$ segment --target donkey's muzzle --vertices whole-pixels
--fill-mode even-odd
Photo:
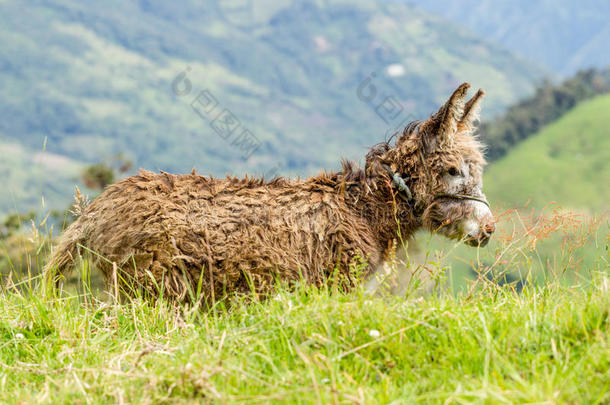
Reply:
[[[492,235],[495,230],[495,224],[489,223],[483,227],[475,234],[469,234],[466,236],[465,243],[470,246],[477,247],[485,247],[488,243]]]

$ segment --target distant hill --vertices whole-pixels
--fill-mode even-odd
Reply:
[[[582,209],[598,213],[610,209],[610,127],[608,123],[608,115],[610,111],[610,95],[604,95],[584,102],[558,120],[541,130],[540,133],[526,140],[510,151],[508,155],[491,165],[485,173],[485,190],[490,200],[496,205],[502,204],[506,207],[522,207],[529,199],[533,207],[542,208],[552,200],[565,208]]]
[[[555,0],[532,1],[526,0],[504,1],[480,0],[403,0],[406,2],[465,26],[480,36],[499,43],[511,50],[563,76],[574,74],[576,71],[593,67],[602,68],[610,65],[610,21],[610,2],[595,0]]]
[[[0,178],[3,184],[0,196],[0,220],[8,212],[24,212],[33,209],[45,214],[49,208],[66,208],[71,201],[74,188],[74,184],[78,182],[79,176],[83,163],[63,156],[44,151],[42,143],[38,149],[29,149],[11,140],[4,140],[0,137]]]
[[[558,84],[546,81],[539,86],[534,94],[509,107],[505,113],[495,119],[483,122],[480,131],[487,147],[486,155],[489,162],[494,161],[505,155],[516,145],[526,139],[537,134],[543,127],[563,116],[582,102],[600,95],[610,93],[610,68],[602,70],[592,69],[582,71]]]
[[[546,73],[507,51],[437,17],[407,5],[381,1],[239,1],[207,2],[203,7],[192,1],[172,3],[156,0],[133,2],[110,1],[89,3],[67,0],[29,2],[26,10],[18,0],[0,1],[0,92],[0,144],[20,151],[0,163],[0,169],[8,175],[8,191],[0,195],[0,213],[15,208],[26,210],[38,204],[41,192],[49,205],[64,207],[73,189],[70,181],[80,164],[97,162],[122,151],[139,167],[185,173],[195,166],[203,173],[268,174],[280,173],[305,175],[324,168],[337,168],[339,156],[362,157],[365,148],[383,139],[404,120],[426,117],[442,103],[459,82],[467,81],[489,92],[483,117],[491,117],[533,90],[533,85]],[[47,138],[45,154],[56,157],[48,167],[31,164]],[[198,113],[190,106],[198,95]],[[40,180],[41,172],[54,181]],[[221,136],[209,124],[218,117],[215,126]],[[178,79],[183,72],[188,82]]]

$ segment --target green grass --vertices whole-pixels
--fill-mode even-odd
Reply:
[[[298,287],[291,290],[278,287],[277,294],[262,302],[250,297],[236,297],[228,310],[221,306],[209,312],[197,307],[173,307],[164,302],[137,299],[120,303],[107,294],[91,294],[88,284],[75,284],[63,295],[47,294],[38,285],[37,272],[49,246],[44,232],[33,233],[21,260],[30,273],[15,286],[6,273],[0,279],[3,288],[0,292],[0,403],[343,403],[608,403],[610,399],[610,236],[606,217],[590,222],[576,220],[571,213],[557,212],[555,216],[530,218],[513,217],[514,233],[506,227],[498,233],[493,249],[480,249],[475,267],[477,278],[456,294],[446,287],[453,274],[432,257],[424,267],[435,282],[430,291],[413,282],[402,294],[372,296],[363,288],[346,295],[329,289]],[[580,257],[583,247],[595,249],[591,262]],[[506,283],[506,276],[517,273],[525,282]],[[544,260],[540,249],[554,249],[553,260]],[[17,259],[13,259],[10,271],[17,275]],[[396,269],[406,271],[399,260]]]
[[[253,296],[234,297],[227,307],[222,302],[210,312],[196,306],[173,307],[164,302],[135,299],[118,302],[112,294],[91,293],[89,282],[76,282],[60,295],[37,286],[40,276],[31,275],[14,285],[10,277],[0,277],[4,288],[0,293],[0,403],[367,403],[608,403],[610,399],[610,232],[602,220],[587,223],[575,222],[570,213],[559,213],[554,217],[542,217],[534,222],[522,217],[520,232],[502,231],[488,261],[482,253],[475,267],[477,277],[456,294],[446,287],[453,274],[431,257],[424,267],[409,266],[410,271],[428,271],[432,287],[410,282],[400,295],[383,294],[383,286],[373,296],[364,287],[346,295],[329,288],[278,287],[277,293],[262,301]],[[35,274],[47,245],[43,233],[31,241],[31,274]],[[557,251],[553,260],[542,261],[540,250],[546,242]],[[592,246],[596,253],[592,261],[581,260],[582,246]],[[507,276],[517,273],[523,281],[507,283]],[[397,259],[394,270],[405,272],[404,263]],[[85,271],[80,279],[92,279]]]
[[[150,303],[137,300],[125,304],[105,303],[81,296],[46,299],[36,290],[31,296],[8,291],[0,297],[0,401],[4,403],[180,403],[186,401],[232,403],[415,403],[608,403],[610,399],[610,273],[594,273],[590,282],[570,289],[554,283],[543,287],[527,287],[521,294],[486,283],[469,296],[454,296],[442,293],[418,299],[396,297],[372,298],[360,292],[344,295],[316,289],[279,292],[274,298],[261,302],[235,301],[232,310],[207,313],[199,309],[171,308],[161,302]]]
[[[608,403],[610,399],[610,236],[605,219],[587,223],[575,222],[570,213],[558,213],[532,222],[522,217],[520,232],[502,232],[488,262],[482,253],[476,266],[476,278],[457,294],[446,287],[453,274],[431,257],[423,268],[410,266],[411,271],[426,271],[433,282],[430,289],[413,282],[399,295],[383,294],[383,287],[373,296],[364,287],[346,295],[329,288],[279,287],[277,293],[262,302],[253,296],[234,297],[226,308],[223,302],[210,312],[196,306],[173,307],[164,302],[136,299],[119,302],[110,294],[91,293],[90,284],[78,281],[62,294],[46,292],[37,285],[40,276],[30,275],[15,285],[6,275],[0,279],[4,288],[0,293],[0,403],[368,403]],[[27,260],[34,275],[47,246],[41,231]],[[542,262],[540,250],[546,242],[556,250],[555,259]],[[596,248],[593,261],[584,261],[580,255],[584,245]],[[507,283],[509,275],[517,273],[523,281]],[[399,259],[394,270],[407,271]],[[85,271],[81,279],[91,279]]]

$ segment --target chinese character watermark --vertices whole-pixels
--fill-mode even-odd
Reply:
[[[400,133],[409,122],[413,121],[414,117],[412,114],[406,111],[404,106],[396,96],[392,95],[381,94],[377,86],[373,83],[377,77],[377,73],[373,72],[358,85],[356,92],[358,98],[367,104],[369,104],[376,114],[379,117],[389,126],[385,136],[396,133]]]
[[[262,146],[262,142],[248,129],[244,127],[239,119],[229,108],[221,106],[218,100],[209,89],[204,89],[194,98],[190,104],[194,112],[202,119],[209,122],[209,126],[223,139],[240,152],[242,159],[247,160]],[[174,79],[171,86],[173,94],[179,97],[186,97],[192,92],[193,88],[192,81],[186,76],[192,71],[191,67],[187,67],[184,71],[178,74]]]

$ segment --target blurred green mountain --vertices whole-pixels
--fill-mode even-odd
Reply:
[[[0,218],[10,212],[26,212],[33,209],[45,215],[49,208],[65,208],[72,199],[71,195],[74,191],[74,186],[78,181],[82,163],[64,156],[46,151],[42,144],[36,149],[29,149],[13,140],[0,138],[0,177],[2,184],[2,190],[0,194]]]
[[[561,75],[573,75],[576,71],[593,67],[602,68],[610,65],[610,21],[610,2],[595,0],[544,0],[540,1],[518,0],[509,1],[485,0],[405,0],[408,4],[416,5],[427,11],[444,17],[471,30],[478,35],[501,44],[507,48]]]
[[[487,148],[486,153],[488,161],[492,162],[507,154],[513,147],[528,138],[535,135],[544,127],[560,118],[582,102],[600,95],[610,93],[610,68],[601,70],[597,69],[583,70],[559,83],[554,83],[546,81],[540,85],[532,96],[523,99],[508,108],[504,114],[482,124],[479,131],[482,135]]]
[[[537,134],[524,141],[511,150],[508,155],[497,161],[488,168],[485,178],[485,189],[490,200],[509,208],[517,208],[525,206],[529,201],[530,206],[540,209],[550,202],[554,202],[563,207],[600,213],[610,209],[610,128],[607,121],[610,110],[610,95],[603,95],[582,103],[562,117],[544,128]]]
[[[529,93],[545,72],[498,46],[444,20],[407,5],[382,1],[231,1],[198,3],[193,1],[170,3],[156,0],[87,2],[65,0],[29,2],[27,7],[15,0],[0,1],[0,148],[3,152],[0,167],[7,185],[0,196],[0,212],[38,207],[41,193],[52,207],[65,207],[82,164],[100,161],[122,152],[139,167],[185,173],[196,165],[202,173],[242,173],[306,175],[324,168],[337,168],[340,155],[355,159],[363,155],[366,147],[386,138],[404,120],[424,118],[436,109],[459,83],[467,81],[488,91],[484,115],[490,117]]]

